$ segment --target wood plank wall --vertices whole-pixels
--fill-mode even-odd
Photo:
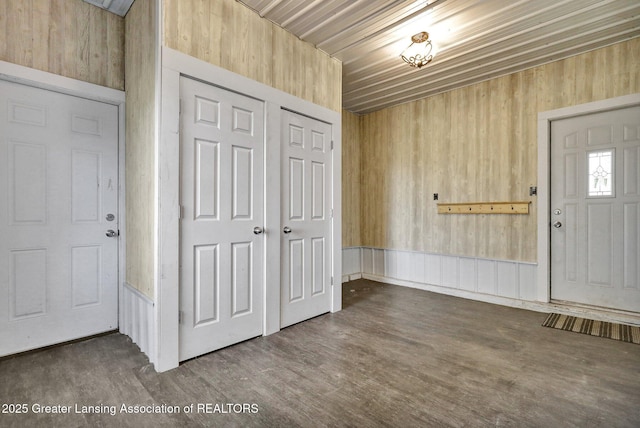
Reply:
[[[360,153],[362,166],[360,211],[343,212],[343,220],[346,225],[359,215],[361,223],[361,245],[366,246],[521,261],[536,261],[537,199],[529,196],[529,187],[537,183],[537,116],[539,112],[640,92],[640,37],[631,40],[517,73],[376,112],[361,117]],[[531,215],[438,215],[433,195],[437,191],[440,202],[532,200]],[[355,178],[347,174],[342,186],[349,188]]]
[[[126,254],[127,258],[126,281],[132,286],[150,298],[154,299],[154,219],[155,205],[154,194],[155,176],[154,172],[155,112],[155,30],[156,0],[136,0],[125,17],[126,35],[126,161]]]
[[[361,166],[360,135],[361,119],[362,118],[343,109],[342,116],[342,209],[343,213],[342,232],[342,243],[343,247],[352,247],[361,245],[361,223],[360,208],[361,186],[360,184]]]
[[[1,0],[0,5],[0,60],[120,90],[124,90],[124,19],[80,0]]]
[[[341,112],[342,77],[340,62],[332,58],[267,20],[262,18],[252,10],[233,0],[164,0],[164,45],[168,47],[239,74],[335,111]]]

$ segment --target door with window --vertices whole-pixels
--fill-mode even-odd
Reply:
[[[281,276],[282,280],[281,299],[281,328],[330,311],[332,290],[331,277],[332,196],[331,191],[332,161],[331,125],[311,118],[287,111],[283,111],[282,120],[282,191]]]
[[[551,125],[551,289],[551,298],[557,300],[640,313],[640,107],[632,107],[553,121]]]
[[[0,356],[33,349],[116,329],[118,322],[118,111],[116,106],[15,83],[0,80]]]
[[[264,243],[263,169],[264,135],[264,107],[263,102],[182,76],[180,80],[181,111],[181,218],[180,315],[179,358],[182,361],[262,334]]]

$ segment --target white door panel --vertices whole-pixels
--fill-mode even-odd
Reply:
[[[552,121],[551,158],[551,212],[552,299],[636,312],[640,312],[640,252],[640,215],[640,106]]]
[[[282,225],[289,233],[282,232],[282,282],[281,305],[281,326],[284,327],[330,311],[331,305],[331,188],[331,125],[287,111],[283,111],[282,135],[285,140],[282,145],[282,195],[283,199],[282,214]]]
[[[0,324],[0,355],[10,354],[87,336],[117,328],[118,238],[104,235],[109,228],[118,231],[118,112],[115,106],[4,81],[0,81],[0,150],[2,163],[0,177],[0,297]],[[113,214],[113,221],[106,220],[106,214]]]
[[[181,200],[182,207],[181,242],[180,305],[182,316],[180,331],[180,361],[185,360],[262,334],[263,258],[264,234],[254,234],[254,227],[263,228],[263,189],[264,107],[262,102],[222,89],[186,78],[181,78],[180,87],[182,103],[181,126]]]

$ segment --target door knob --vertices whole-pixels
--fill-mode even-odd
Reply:
[[[283,231],[286,235],[287,234],[291,233],[291,229],[287,226],[286,225],[283,229]]]
[[[559,221],[557,221],[553,223],[553,226],[556,228],[560,228],[562,227],[562,223]]]
[[[112,238],[110,237],[114,237],[118,236],[118,232],[115,231],[111,229],[110,229],[106,231],[106,236]]]
[[[263,228],[259,226],[257,226],[253,228],[253,233],[257,235],[262,234],[264,230],[263,229]]]

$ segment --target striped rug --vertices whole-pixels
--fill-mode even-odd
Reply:
[[[550,313],[542,325],[545,327],[549,327],[557,329],[613,339],[631,343],[640,344],[640,327],[608,322],[586,319],[578,317],[563,315],[555,313]]]

